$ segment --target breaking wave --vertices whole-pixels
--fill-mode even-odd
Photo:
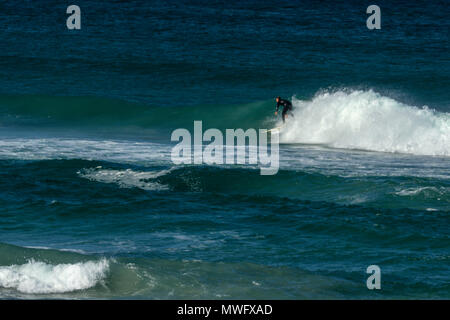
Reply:
[[[105,259],[98,261],[90,261],[71,264],[50,264],[32,259],[25,264],[19,265],[4,266],[0,267],[0,287],[11,288],[23,293],[36,294],[63,293],[87,289],[95,286],[105,278],[109,269],[109,262]]]
[[[369,90],[347,92],[341,91],[330,93],[329,92],[317,94],[312,100],[308,101],[293,99],[294,109],[294,119],[288,122],[281,135],[280,141],[286,143],[326,144],[332,147],[388,152],[406,153],[424,155],[450,156],[450,114],[434,111],[425,106],[421,108],[407,105]]]

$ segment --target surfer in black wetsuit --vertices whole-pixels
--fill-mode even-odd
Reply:
[[[284,106],[283,107],[282,115],[283,123],[285,123],[285,119],[287,115],[287,111],[288,112],[293,116],[292,109],[293,109],[292,104],[289,100],[283,99],[282,98],[278,96],[276,99],[277,104],[276,107],[275,115],[277,115],[280,106]]]

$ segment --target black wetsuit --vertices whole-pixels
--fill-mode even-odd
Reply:
[[[284,123],[285,121],[286,114],[289,110],[290,114],[292,114],[292,103],[289,101],[285,99],[281,99],[281,97],[277,103],[276,108],[277,113],[278,111],[280,106],[283,106],[282,117]]]

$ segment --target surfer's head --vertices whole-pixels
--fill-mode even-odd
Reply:
[[[281,99],[279,95],[276,99],[276,102],[279,102],[280,98]]]

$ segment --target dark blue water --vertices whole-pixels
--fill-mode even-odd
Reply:
[[[382,16],[382,29],[370,31],[366,26],[368,2],[260,1],[80,1],[82,30],[70,31],[66,29],[66,5],[56,1],[2,1],[0,11],[0,297],[13,298],[307,298],[449,298],[450,219],[450,62],[449,45],[450,9],[445,1],[378,1]],[[171,160],[170,134],[175,128],[193,129],[193,120],[202,120],[204,128],[269,128],[280,124],[273,116],[275,95],[293,100],[295,117],[287,122],[280,135],[280,171],[274,176],[261,176],[257,166],[175,165]],[[379,265],[382,275],[381,290],[367,290],[367,266]]]

